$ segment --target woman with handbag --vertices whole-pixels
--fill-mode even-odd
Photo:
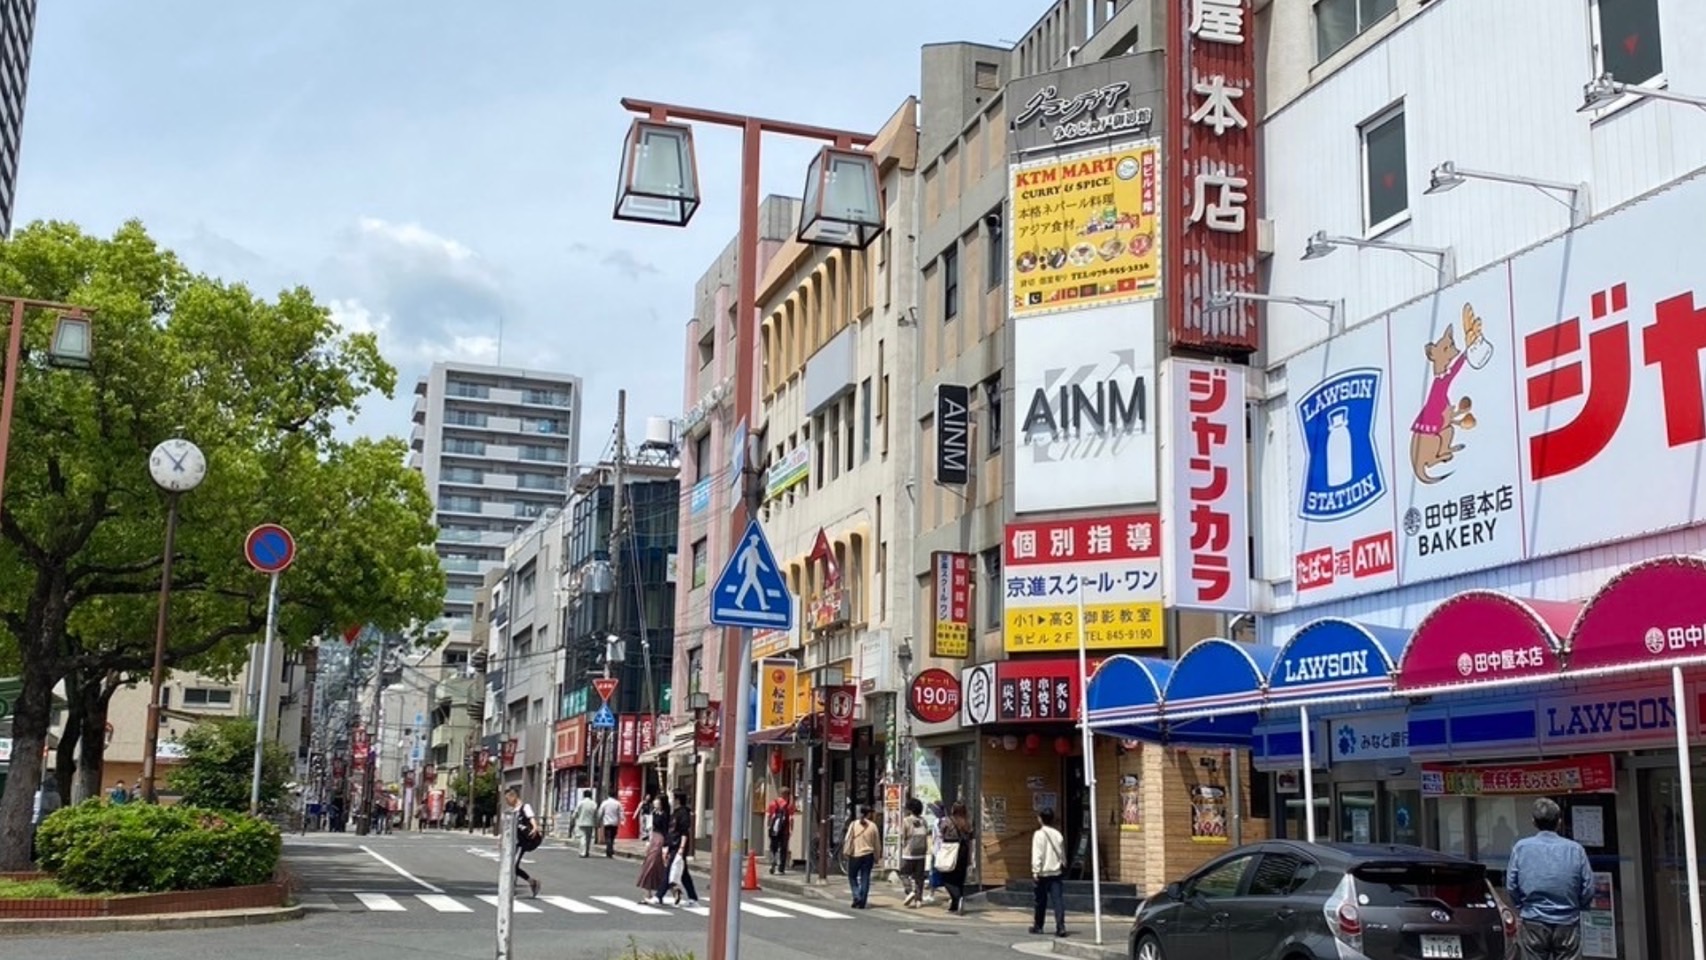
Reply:
[[[666,857],[666,842],[670,826],[669,804],[667,799],[660,796],[654,804],[649,826],[650,832],[648,847],[636,885],[647,893],[639,903],[662,903],[660,888],[667,889],[669,863]]]
[[[949,894],[948,913],[963,914],[964,888],[975,836],[965,805],[957,801],[952,806],[947,820],[941,824],[941,842],[936,857],[936,867]]]
[[[677,791],[674,795],[674,802],[664,847],[664,857],[668,867],[666,877],[660,885],[657,894],[657,902],[662,902],[666,893],[674,890],[674,904],[680,906],[683,890],[687,894],[689,906],[699,906],[699,901],[693,879],[687,869],[687,852],[693,840],[693,814],[684,791]]]

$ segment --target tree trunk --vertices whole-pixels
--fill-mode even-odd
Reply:
[[[57,789],[63,802],[73,804],[83,799],[76,794],[76,749],[81,735],[83,714],[86,708],[85,699],[86,686],[81,680],[81,671],[72,671],[65,676],[66,706],[66,716],[60,742],[56,748],[54,772]]]
[[[106,742],[108,709],[112,698],[120,685],[116,674],[110,674],[103,679],[92,682],[86,689],[81,741],[82,745],[79,773],[79,792],[84,798],[102,796],[103,784],[104,753]]]
[[[25,656],[22,678],[22,689],[14,707],[12,736],[13,744],[7,788],[0,797],[0,871],[26,871],[32,868],[31,845],[33,830],[32,820],[36,789],[43,781],[43,752],[51,719],[52,691],[55,680],[43,659]]]

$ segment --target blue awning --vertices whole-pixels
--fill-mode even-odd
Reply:
[[[1179,720],[1247,715],[1242,735],[1247,737],[1263,704],[1266,679],[1276,656],[1276,650],[1271,647],[1246,645],[1219,638],[1210,638],[1198,642],[1180,658],[1163,692],[1163,714],[1172,730]]]
[[[1104,660],[1091,678],[1086,696],[1087,722],[1093,730],[1130,739],[1159,740],[1160,732],[1154,725],[1159,720],[1162,694],[1175,667],[1170,661],[1119,654]]]
[[[1410,631],[1364,624],[1337,618],[1323,618],[1303,625],[1280,649],[1267,677],[1268,706],[1295,707],[1390,696],[1398,664]]]

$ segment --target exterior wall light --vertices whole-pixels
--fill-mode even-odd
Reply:
[[[1583,102],[1577,111],[1581,113],[1591,113],[1608,107],[1626,96],[1662,100],[1690,105],[1706,109],[1706,96],[1676,93],[1663,88],[1634,85],[1617,81],[1609,74],[1602,74],[1585,85]]]
[[[1584,225],[1591,216],[1588,187],[1586,183],[1572,184],[1522,176],[1459,168],[1453,161],[1445,161],[1432,170],[1426,194],[1436,195],[1451,191],[1470,179],[1530,186],[1570,209],[1572,226]],[[1567,200],[1558,194],[1569,194]]]
[[[1205,303],[1205,309],[1209,311],[1222,311],[1230,309],[1239,301],[1288,304],[1302,308],[1326,322],[1332,335],[1336,335],[1344,329],[1344,301],[1233,291],[1218,291],[1210,294]]]
[[[1437,268],[1441,287],[1456,280],[1455,257],[1453,248],[1414,245],[1378,240],[1368,240],[1342,236],[1332,236],[1323,231],[1318,231],[1307,238],[1303,260],[1317,260],[1329,255],[1341,245],[1372,249],[1390,250],[1403,253],[1419,260],[1423,255],[1439,258]]]

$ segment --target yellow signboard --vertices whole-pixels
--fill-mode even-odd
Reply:
[[[751,658],[755,662],[787,653],[793,647],[793,634],[789,631],[774,631],[762,630],[753,632]]]
[[[1085,645],[1089,649],[1123,649],[1160,648],[1166,646],[1162,604],[1158,601],[1138,601],[1125,603],[1087,604],[1084,609],[1087,632]],[[1029,652],[1075,650],[1078,646],[1078,606],[1070,603],[1057,606],[1029,606],[1005,611],[1005,649],[1009,652]]]
[[[794,716],[798,718],[808,716],[816,711],[815,692],[812,675],[803,671],[798,671],[796,678],[796,682],[794,690]]]
[[[791,659],[774,658],[762,660],[758,665],[759,682],[758,729],[769,729],[783,727],[792,723],[795,718],[797,663]]]
[[[1161,142],[1154,139],[1012,166],[1010,173],[1012,316],[1019,317],[1149,299],[1159,296],[1161,279]]]

